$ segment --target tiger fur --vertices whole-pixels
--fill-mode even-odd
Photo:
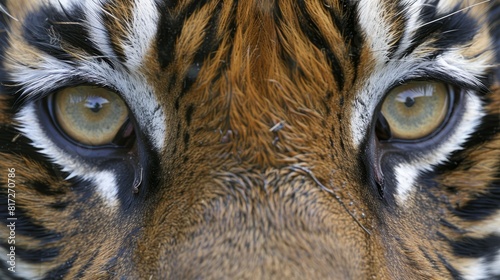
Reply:
[[[500,3],[496,0],[198,0],[2,0],[0,46],[0,279],[473,279],[500,279]],[[420,136],[404,124],[425,130],[434,117],[425,122],[405,123],[413,118],[388,118],[389,93],[407,87],[424,92],[428,87],[444,89],[442,120]],[[119,145],[100,141],[102,133],[93,134],[79,112],[65,110],[78,90],[88,99],[83,107],[99,113],[113,95],[126,106],[112,105],[120,112],[93,123],[101,129],[116,128]],[[412,96],[399,106],[413,107]],[[118,117],[122,115],[128,125],[119,127]],[[107,92],[95,99],[96,90]],[[423,107],[439,106],[433,101]]]

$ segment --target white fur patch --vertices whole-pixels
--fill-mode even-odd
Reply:
[[[465,265],[461,266],[460,272],[462,273],[462,277],[467,280],[471,280],[488,279],[487,267],[486,267],[485,263],[484,258],[480,258],[478,259],[469,259],[466,263]]]
[[[497,252],[497,254],[493,261],[488,264],[489,271],[491,271],[492,275],[496,275],[496,276],[500,275],[500,252]]]
[[[411,42],[411,37],[413,33],[417,28],[418,25],[422,24],[422,22],[418,20],[420,19],[419,15],[421,11],[424,6],[424,0],[403,0],[400,5],[406,8],[402,12],[405,16],[407,21],[406,22],[406,27],[401,41],[400,42],[399,49],[396,51],[395,56],[398,57],[410,46]]]
[[[128,28],[128,35],[123,48],[127,57],[127,63],[130,69],[138,70],[142,65],[142,61],[150,49],[156,37],[157,29],[157,25],[159,18],[159,13],[154,0],[135,0],[135,7],[133,10],[133,15],[132,24]]]
[[[86,2],[85,0],[81,1],[83,0],[77,1],[79,0],[43,0],[42,2],[46,4],[49,4],[54,7],[58,9],[59,11],[64,12],[64,10],[69,10],[73,8],[77,4],[82,4]]]
[[[85,0],[84,8],[87,22],[87,26],[89,30],[89,34],[91,35],[91,39],[94,43],[100,50],[104,54],[109,57],[114,57],[114,52],[111,47],[109,39],[109,35],[106,31],[106,29],[103,23],[102,16],[103,11],[102,9],[102,5],[109,1],[105,0]]]
[[[472,258],[462,261],[463,265],[461,267],[460,271],[464,279],[469,280],[483,280],[496,279],[500,274],[500,252],[498,252],[492,261],[484,257],[475,259]]]
[[[39,264],[31,264],[24,261],[17,255],[15,257],[15,265],[14,272],[10,271],[6,271],[0,270],[0,279],[10,279],[12,276],[21,278],[22,279],[26,279],[35,280],[42,279],[42,275],[47,272],[51,268],[44,268]],[[7,261],[9,257],[7,256],[8,252],[4,249],[0,247],[0,259],[7,267],[11,267]]]
[[[374,57],[377,65],[383,64],[388,56],[389,50],[389,45],[392,40],[392,36],[389,28],[391,23],[384,21],[384,1],[378,0],[370,0],[359,4],[358,7],[359,21],[369,46],[372,51],[377,53]]]

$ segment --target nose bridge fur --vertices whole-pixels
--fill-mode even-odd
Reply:
[[[195,197],[181,199],[185,201],[192,201],[188,208],[172,211],[172,207],[166,198],[155,209],[150,217],[165,217],[161,220],[151,220],[144,233],[143,244],[137,250],[142,250],[145,245],[151,248],[140,255],[150,254],[148,266],[160,267],[159,275],[174,275],[179,278],[194,278],[208,275],[215,278],[229,275],[251,278],[268,275],[289,275],[293,278],[305,277],[296,273],[303,271],[309,277],[327,278],[333,275],[341,275],[350,278],[360,279],[366,276],[368,242],[364,236],[369,236],[352,218],[345,208],[317,183],[313,172],[299,166],[291,166],[279,169],[271,168],[263,170],[253,169],[249,170],[239,166],[226,171],[213,172],[210,177],[200,180]],[[176,226],[175,233],[169,231],[173,220],[164,216],[167,212],[178,220],[182,212],[183,227]],[[163,247],[150,244],[169,244],[167,251]],[[357,211],[361,214],[363,206],[359,202]],[[154,229],[164,227],[164,232]]]

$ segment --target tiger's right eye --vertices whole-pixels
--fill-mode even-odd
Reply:
[[[417,140],[422,139],[436,132],[445,121],[448,116],[450,104],[450,87],[444,83],[436,82],[412,82],[393,89],[385,98],[382,104],[378,121],[377,122],[377,133],[380,139],[407,140]]]
[[[123,100],[115,93],[104,88],[93,86],[77,86],[63,89],[55,94],[53,104],[54,108],[55,118],[61,130],[68,136],[75,141],[82,144],[92,146],[99,146],[109,144],[117,137],[121,138],[130,136],[134,127],[128,122],[129,116],[128,108]]]

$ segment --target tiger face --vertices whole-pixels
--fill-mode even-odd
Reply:
[[[0,39],[0,279],[270,279],[489,279],[500,276],[500,31],[500,5],[498,1],[414,0],[273,0],[181,0],[3,0]]]

